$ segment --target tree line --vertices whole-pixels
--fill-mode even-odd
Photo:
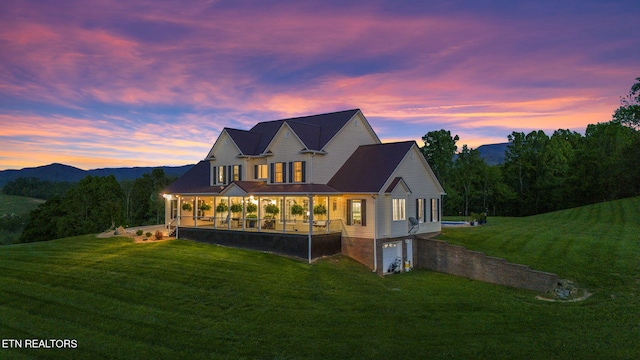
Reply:
[[[28,196],[32,194],[38,194],[40,198],[47,198],[46,202],[30,213],[18,242],[28,242],[43,241],[65,237],[100,232],[120,226],[138,226],[164,223],[164,200],[160,192],[176,179],[177,177],[167,176],[162,169],[157,168],[137,179],[118,182],[113,175],[101,177],[97,176],[87,176],[75,185],[60,184],[34,179],[18,179],[3,186],[3,192],[13,195]],[[37,192],[32,191],[48,185],[51,191]],[[56,193],[58,188],[69,186],[63,194]]]
[[[443,211],[445,215],[459,215],[470,216],[472,212],[504,216],[526,216],[604,201],[640,195],[640,98],[640,78],[637,78],[628,95],[621,99],[621,106],[614,113],[611,121],[588,125],[584,135],[565,129],[557,129],[550,136],[541,130],[529,132],[512,132],[508,137],[508,145],[503,164],[492,166],[486,164],[477,149],[469,149],[465,144],[458,153],[459,137],[446,130],[432,131],[423,136],[423,154],[447,193],[443,201]]]

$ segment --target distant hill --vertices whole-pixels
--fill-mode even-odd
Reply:
[[[37,178],[41,180],[56,181],[77,182],[89,175],[94,176],[103,176],[114,175],[118,181],[138,178],[156,168],[162,168],[167,175],[180,176],[192,168],[194,164],[174,167],[169,166],[149,167],[117,168],[104,168],[88,170],[83,170],[72,166],[56,163],[48,165],[17,170],[4,170],[0,171],[0,188],[7,183],[21,177],[33,178]]]
[[[480,155],[485,161],[488,165],[496,165],[504,163],[505,159],[505,152],[509,143],[499,143],[497,144],[493,144],[483,145],[477,148],[480,153]]]

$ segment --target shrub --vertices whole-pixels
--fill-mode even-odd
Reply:
[[[161,240],[163,239],[163,235],[162,231],[158,230],[157,230],[155,234],[156,241],[157,240]]]
[[[143,234],[143,230],[140,229],[136,231],[136,235],[139,236],[141,236]]]
[[[147,236],[145,237],[151,237],[152,235],[152,233],[151,232],[147,232],[145,235]]]

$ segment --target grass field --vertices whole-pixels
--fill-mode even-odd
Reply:
[[[0,245],[9,244],[16,242],[20,236],[22,231],[22,226],[30,211],[35,209],[41,204],[45,202],[45,200],[26,197],[0,194]],[[16,215],[20,218],[12,217],[12,214]]]
[[[182,241],[135,244],[124,238],[99,239],[88,236],[0,247],[0,339],[76,339],[76,349],[0,349],[0,358],[150,358],[373,359],[399,358],[420,359],[556,359],[561,358],[596,359],[637,359],[640,355],[640,282],[639,219],[640,198],[636,198],[523,219],[490,219],[487,226],[446,230],[441,238],[451,241],[570,279],[594,293],[587,301],[570,303],[536,301],[536,293],[473,281],[428,271],[417,271],[380,278],[359,264],[345,257],[326,258],[312,265],[274,255]]]

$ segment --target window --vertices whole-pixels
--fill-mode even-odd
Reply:
[[[170,201],[170,217],[171,219],[175,219],[177,217],[178,213],[178,200],[176,199]]]
[[[416,199],[416,218],[419,222],[420,223],[424,222],[426,219],[425,207],[426,203],[426,199]]]
[[[239,165],[233,165],[232,168],[232,181],[240,181],[241,179],[241,166]]]
[[[255,165],[254,168],[254,177],[255,179],[266,180],[268,177],[268,167],[265,163],[260,165]]]
[[[292,163],[292,171],[293,177],[292,182],[305,182],[304,169],[305,162],[299,161],[297,161]]]
[[[284,169],[284,163],[275,163],[274,172],[274,178],[273,182],[278,183],[283,183],[284,181],[284,173],[283,175]]]
[[[218,166],[217,169],[217,178],[216,183],[219,184],[225,184],[226,176],[226,167],[224,166]]]
[[[435,198],[431,198],[431,222],[436,222],[440,221],[440,216],[439,218],[440,210],[440,199]]]
[[[366,200],[362,199],[351,199],[347,201],[347,225],[357,225],[366,226]]]
[[[393,221],[398,221],[405,220],[405,199],[392,199],[393,215]]]

